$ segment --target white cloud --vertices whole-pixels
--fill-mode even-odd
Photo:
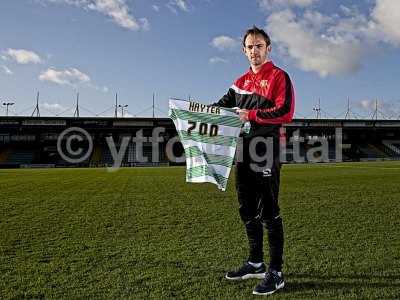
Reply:
[[[47,0],[48,2],[57,3],[64,3],[70,5],[74,5],[85,9],[92,10],[96,11],[109,17],[113,20],[113,22],[122,27],[127,29],[136,31],[142,28],[140,20],[138,22],[136,19],[131,13],[129,8],[125,0]]]
[[[160,11],[160,9],[158,5],[152,5],[153,10],[154,10],[158,12]]]
[[[370,0],[372,4],[369,15],[361,13],[356,6],[347,7],[343,5],[338,5],[338,13],[327,15],[311,6],[319,0],[259,0],[259,6],[267,15],[266,29],[271,36],[273,43],[273,48],[278,49],[279,53],[290,58],[302,70],[315,72],[322,76],[343,74],[355,72],[360,68],[364,59],[373,51],[380,50],[380,43],[390,43],[396,46],[400,46],[400,1],[384,0]],[[289,7],[296,6],[302,8],[294,10]]]
[[[226,63],[229,61],[225,59],[220,57],[213,57],[209,59],[209,62],[212,64],[222,63]]]
[[[175,2],[177,7],[181,9],[182,11],[186,11],[190,10],[188,8],[187,2],[184,0],[177,0],[173,1]]]
[[[259,0],[259,6],[266,11],[271,10],[278,8],[284,8],[292,6],[302,7],[306,7],[310,6],[319,0]]]
[[[172,12],[176,14],[178,13],[177,9],[182,10],[180,11],[188,12],[189,10],[189,6],[186,0],[170,0],[166,5]]]
[[[141,25],[141,28],[145,31],[149,31],[150,29],[150,24],[147,18],[140,18],[139,21]]]
[[[95,84],[91,82],[91,78],[86,74],[79,70],[75,68],[71,68],[62,70],[57,70],[53,68],[48,68],[47,70],[42,72],[39,76],[39,80],[54,83],[60,85],[65,85],[70,86],[74,88],[78,88],[78,85],[83,85],[89,88],[91,88],[103,93],[108,93],[110,89],[106,86],[100,86]]]
[[[293,12],[289,10],[272,13],[267,20],[267,28],[273,38],[273,41],[280,45],[302,70],[309,71],[315,71],[322,77],[333,74],[341,74],[354,72],[360,68],[362,53],[362,46],[357,38],[351,35],[347,37],[332,34],[328,36],[328,31],[320,33],[320,28],[316,28],[306,20],[299,20]]]
[[[10,75],[14,74],[13,73],[7,66],[3,65],[2,64],[1,68],[4,74]]]
[[[369,100],[365,99],[363,100],[357,101],[354,103],[356,107],[367,110],[374,110],[376,105],[376,101],[374,100]]]
[[[87,6],[90,9],[92,9],[104,14],[112,18],[114,22],[122,27],[127,28],[133,30],[139,30],[140,26],[135,19],[129,12],[129,9],[124,0],[96,0]]]
[[[213,38],[213,39],[210,44],[214,47],[221,51],[228,50],[236,50],[240,48],[240,41],[236,39],[232,38],[228,36],[227,36],[224,35]]]
[[[106,86],[100,86],[93,84],[89,83],[88,86],[94,89],[103,93],[107,93],[109,92],[109,88]]]
[[[67,85],[75,87],[79,84],[86,83],[90,82],[90,77],[86,74],[75,68],[68,69],[59,71],[53,68],[50,68],[43,72],[39,76],[39,80],[46,81],[61,85]]]
[[[321,28],[324,26],[330,25],[330,24],[334,23],[334,19],[333,17],[324,15],[317,11],[307,10],[303,14],[302,18],[309,24],[313,27],[316,28]]]
[[[10,49],[10,48],[3,52],[2,59],[6,59],[4,60],[10,59],[20,64],[27,64],[32,63],[37,64],[42,62],[42,60],[39,55],[32,51],[27,50],[23,49]]]
[[[130,113],[126,111],[124,111],[124,117],[130,118],[135,117],[135,116]]]
[[[355,107],[364,110],[362,111],[368,112],[372,115],[375,111],[377,107],[378,111],[378,117],[382,116],[382,114],[386,117],[388,118],[395,117],[397,118],[400,114],[400,101],[395,101],[391,102],[380,100],[376,100],[365,99],[357,101],[354,104]]]
[[[400,1],[388,0],[376,0],[376,4],[371,14],[372,17],[375,21],[377,26],[382,32],[385,36],[387,41],[395,45],[399,46],[400,44]]]
[[[48,111],[49,113],[58,114],[63,112],[67,110],[67,108],[57,103],[52,103],[44,102],[44,103],[40,105],[42,106],[44,110]]]

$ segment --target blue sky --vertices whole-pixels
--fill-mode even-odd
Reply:
[[[16,104],[10,108],[10,114],[26,115],[32,113],[37,91],[40,91],[40,106],[42,115],[58,114],[73,106],[78,90],[80,95],[81,115],[93,115],[89,111],[99,113],[113,106],[116,91],[120,102],[129,105],[127,115],[150,116],[151,112],[152,92],[156,95],[157,116],[166,116],[169,97],[187,98],[191,97],[205,103],[216,101],[226,92],[233,80],[246,71],[249,65],[241,52],[240,39],[244,31],[254,24],[267,30],[273,41],[273,61],[289,73],[294,83],[297,97],[296,113],[298,117],[313,116],[313,109],[320,97],[324,116],[338,116],[346,110],[348,96],[353,110],[359,116],[371,116],[377,98],[382,116],[398,118],[400,114],[400,95],[398,91],[400,80],[400,1],[387,0],[343,1],[299,0],[167,0],[2,0],[0,4],[0,101],[12,101]],[[60,115],[72,115],[73,109]],[[0,114],[6,114],[2,105]],[[113,113],[112,108],[103,115]]]

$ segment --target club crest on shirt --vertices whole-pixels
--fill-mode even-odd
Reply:
[[[248,79],[246,81],[245,79],[244,86],[246,86],[251,85],[252,81]]]
[[[268,88],[268,80],[261,80],[260,83],[260,87],[263,88]]]

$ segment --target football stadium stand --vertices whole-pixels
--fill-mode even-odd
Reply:
[[[114,155],[121,152],[124,138],[126,149],[121,160],[122,167],[173,165],[178,163],[169,159],[167,154],[168,142],[177,135],[174,125],[169,118],[119,118],[97,117],[46,117],[0,116],[0,168],[39,167],[97,167],[114,166],[113,152],[110,148],[110,144],[115,146]],[[288,163],[346,161],[391,160],[400,160],[400,120],[299,119],[295,119],[292,123],[285,125],[282,134],[282,144],[286,144],[285,148],[284,162]],[[153,157],[153,145],[149,140],[141,143],[142,151],[138,150],[139,145],[132,140],[140,132],[145,139],[152,136],[153,129],[158,127],[163,129],[157,155]],[[78,139],[73,134],[80,134],[75,131],[60,138],[63,132],[73,127],[82,129],[90,135],[91,145],[85,137]],[[64,157],[60,151],[66,148],[66,141],[71,137],[70,153],[75,151],[76,157],[72,156]],[[182,155],[183,151],[182,145],[177,141],[171,151],[178,157]],[[83,153],[88,153],[83,160],[71,160],[79,157]],[[141,152],[147,158],[144,162],[140,157]]]

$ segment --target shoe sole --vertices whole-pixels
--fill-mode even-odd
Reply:
[[[277,291],[278,291],[278,290],[283,288],[285,284],[283,281],[282,283],[277,286],[276,285],[276,289],[270,292],[265,293],[261,293],[254,291],[253,292],[254,295],[263,295],[265,296],[270,295]]]
[[[258,273],[256,274],[249,274],[239,277],[228,277],[226,274],[225,277],[226,279],[234,281],[237,281],[251,279],[261,279],[265,278],[265,273]]]

